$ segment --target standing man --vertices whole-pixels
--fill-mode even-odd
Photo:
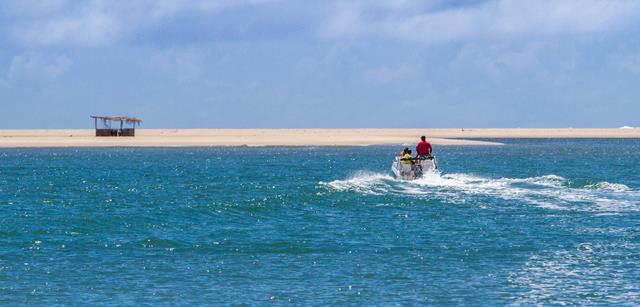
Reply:
[[[421,136],[421,142],[418,143],[416,147],[417,157],[431,157],[432,155],[432,147],[430,143],[426,141],[426,137],[425,136]]]

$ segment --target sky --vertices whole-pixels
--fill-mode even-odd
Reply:
[[[302,0],[133,0],[129,1],[73,0],[5,0],[0,3],[0,128],[93,128],[89,115],[125,115],[141,117],[143,128],[347,128],[596,127],[640,126],[640,1],[592,0],[504,0],[485,1],[343,0],[306,1]]]

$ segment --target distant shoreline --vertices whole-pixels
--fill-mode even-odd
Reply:
[[[138,129],[135,137],[95,137],[92,129],[54,129],[0,130],[0,148],[35,147],[180,147],[203,146],[340,146],[401,145],[417,143],[420,135],[426,135],[433,145],[500,145],[502,143],[478,140],[486,138],[640,138],[640,129],[590,128],[579,129],[565,128],[546,128],[542,129],[518,128],[493,128],[437,129],[429,128],[427,129]]]

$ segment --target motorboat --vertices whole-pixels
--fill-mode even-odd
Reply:
[[[403,158],[399,156],[396,156],[392,163],[392,171],[396,179],[409,180],[413,180],[417,179],[422,178],[424,174],[429,173],[434,173],[438,172],[437,160],[436,160],[435,156],[423,156],[412,158]]]

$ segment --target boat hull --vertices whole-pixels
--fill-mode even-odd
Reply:
[[[416,158],[409,161],[408,160],[404,160],[400,157],[396,157],[392,163],[392,171],[396,179],[409,180],[414,180],[422,178],[424,174],[437,172],[437,163],[435,157],[427,158]]]

